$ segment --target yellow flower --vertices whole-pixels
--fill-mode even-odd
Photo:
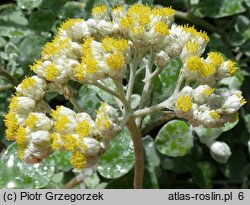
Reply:
[[[184,96],[180,96],[177,100],[176,103],[177,109],[182,111],[183,112],[187,112],[191,110],[192,108],[192,102],[190,96],[186,95],[182,95]]]

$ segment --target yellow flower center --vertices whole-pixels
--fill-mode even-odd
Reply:
[[[81,170],[85,167],[86,163],[86,159],[82,152],[76,151],[75,152],[74,151],[70,161],[74,168]]]
[[[232,75],[237,71],[237,67],[236,63],[231,60],[228,60],[227,67],[227,69],[230,75]]]
[[[111,69],[118,70],[120,70],[122,67],[123,69],[123,67],[125,63],[124,56],[120,53],[116,54],[110,54],[106,59],[106,61],[108,65]]]
[[[183,112],[187,112],[191,110],[192,108],[192,102],[190,96],[186,95],[182,95],[184,96],[180,96],[177,100],[176,104],[177,108]]]
[[[28,117],[25,122],[25,123],[27,127],[33,128],[38,121],[38,118],[35,114],[31,113],[31,115],[30,113]]]
[[[64,115],[62,117],[61,115],[57,121],[56,120],[55,127],[56,131],[61,132],[59,131],[63,131],[66,127],[66,126],[69,121],[68,117]]]
[[[169,30],[167,25],[165,23],[161,22],[157,22],[155,25],[154,29],[156,33],[158,33],[162,35],[168,35],[169,34]]]
[[[216,110],[212,110],[214,111],[209,112],[210,117],[214,119],[215,120],[219,120],[221,117],[218,111]]]

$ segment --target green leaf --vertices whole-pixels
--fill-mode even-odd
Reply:
[[[16,143],[12,143],[8,148],[2,157],[0,164],[0,188],[41,188],[47,185],[54,173],[54,166],[55,164],[53,160],[47,159],[42,162],[43,163],[31,165],[27,164],[23,161],[17,158],[17,151],[18,149]]]
[[[70,1],[66,3],[63,8],[62,13],[65,18],[85,18],[86,16],[85,9],[84,11],[85,7],[85,4],[80,2],[72,2]]]
[[[221,128],[205,128],[202,126],[198,126],[200,127],[194,127],[193,129],[199,137],[201,142],[205,144],[215,140],[216,139],[223,133],[223,129]]]
[[[165,124],[160,130],[157,136],[156,137],[156,146],[159,151],[163,154],[173,157],[183,156],[188,153],[193,146],[193,137],[188,125],[183,121],[178,120],[174,120]]]
[[[236,151],[236,150],[232,152],[232,156],[230,158],[228,162],[225,166],[226,167],[222,167],[224,174],[226,177],[231,179],[235,181],[241,180],[243,176],[242,173],[244,171],[244,167],[247,165],[248,159],[244,153],[240,151]]]
[[[4,38],[0,36],[0,48],[5,46],[7,42]]]
[[[98,162],[97,169],[100,174],[104,177],[110,179],[114,179],[120,177],[129,172],[133,166],[134,164],[134,150],[133,143],[131,139],[130,135],[127,129],[124,129],[121,133],[111,140],[103,156],[101,156]]]
[[[154,98],[154,104],[158,103],[166,99],[171,95],[174,90],[179,73],[180,69],[181,69],[182,63],[180,59],[175,59],[170,62],[170,63],[160,74],[153,82],[155,87]]]
[[[192,171],[192,175],[195,181],[199,186],[201,188],[212,188],[213,184],[212,182],[212,178],[214,177],[216,173],[216,169],[214,165],[212,163],[208,162],[198,162],[196,166]]]
[[[56,20],[56,16],[55,16],[54,12],[53,12],[49,10],[45,10],[39,9],[31,14],[29,21],[29,25],[31,29],[38,31],[47,31],[51,30],[51,29],[54,24]]]
[[[191,151],[191,152],[186,155],[182,157],[180,157],[172,158],[173,162],[173,168],[171,167],[169,168],[172,168],[173,172],[178,174],[190,172],[192,171],[193,167],[195,167],[197,161],[201,161],[203,156],[203,150],[200,145],[200,144],[196,145],[195,145]],[[168,157],[167,159],[169,159]]]
[[[209,36],[210,37],[210,41],[207,46],[207,50],[212,51],[210,50],[220,52],[224,54],[226,56],[230,58],[233,58],[233,55],[231,50],[224,42],[221,38],[221,36],[217,34],[214,33]]]
[[[250,28],[249,26],[250,22],[249,18],[248,18],[245,16],[241,15],[237,17],[235,27],[236,31],[237,31],[242,34],[242,36],[246,39],[250,39]]]
[[[34,35],[33,36],[29,36],[23,39],[23,41],[21,42],[19,47],[22,52],[21,52],[19,57],[21,65],[24,67],[25,67],[33,63],[34,60],[39,58],[41,51],[45,42],[45,38],[41,37],[43,36]]]
[[[31,10],[31,9],[39,7],[40,3],[41,5],[42,0],[17,0],[17,5],[22,9],[24,9]]]
[[[204,17],[205,16],[209,17],[218,18],[235,15],[236,14],[244,12],[246,10],[244,6],[243,5],[244,0],[219,0],[221,1],[215,0],[201,0],[203,1],[199,1],[199,3],[196,7],[195,14],[200,17]]]
[[[40,8],[52,10],[51,11],[56,14],[57,13],[60,11],[68,0],[43,0],[40,6]]]
[[[55,151],[49,158],[52,162],[53,160],[55,164],[55,168],[62,171],[66,172],[72,169],[72,166],[70,162],[71,153],[70,152],[62,151]]]
[[[79,98],[78,103],[82,108],[83,110],[92,116],[96,115],[95,114],[95,110],[97,110],[100,105],[100,99],[98,98],[98,94],[97,90],[94,86],[88,85],[84,85],[80,88],[79,93]]]

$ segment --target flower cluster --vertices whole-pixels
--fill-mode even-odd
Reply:
[[[11,100],[9,106],[9,112],[5,117],[5,123],[7,127],[6,136],[7,140],[15,140],[20,148],[19,156],[29,163],[37,163],[47,157],[55,150],[66,150],[72,152],[71,163],[78,169],[95,164],[99,156],[105,149],[108,143],[119,129],[119,114],[117,110],[103,102],[97,113],[94,121],[87,113],[81,112],[77,113],[71,109],[58,105],[54,111],[43,99],[46,92],[56,91],[64,95],[68,80],[76,81],[82,84],[101,82],[107,78],[121,81],[128,65],[146,58],[150,55],[154,57],[152,63],[157,66],[156,71],[161,71],[173,58],[180,58],[183,63],[178,82],[180,86],[173,95],[174,102],[170,107],[178,117],[187,119],[193,126],[217,127],[236,119],[237,112],[245,102],[239,91],[235,91],[227,96],[222,96],[211,86],[215,86],[216,81],[233,75],[237,69],[235,62],[226,59],[219,53],[211,51],[206,59],[201,57],[209,40],[207,34],[187,25],[179,26],[173,23],[175,11],[171,8],[152,8],[148,5],[136,4],[126,9],[122,6],[115,6],[109,15],[107,8],[103,5],[95,6],[92,11],[92,18],[87,20],[79,19],[69,19],[63,23],[52,41],[47,43],[42,50],[41,58],[29,67],[36,75],[24,79],[16,89],[16,94]],[[184,82],[185,78],[185,86],[180,89]]]

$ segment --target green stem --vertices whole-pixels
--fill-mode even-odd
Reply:
[[[17,86],[19,83],[17,79],[15,77],[8,73],[8,71],[2,68],[0,68],[0,75],[1,75],[9,81],[12,85]]]
[[[5,85],[1,85],[0,88],[0,92],[5,91],[11,89],[13,89],[13,85],[9,84]]]
[[[142,189],[143,187],[143,182],[144,168],[144,164],[143,149],[142,142],[141,133],[137,126],[135,122],[135,118],[131,117],[130,117],[129,121],[128,119],[127,127],[131,135],[134,147],[135,159],[135,163],[134,182],[134,188],[137,189]]]

